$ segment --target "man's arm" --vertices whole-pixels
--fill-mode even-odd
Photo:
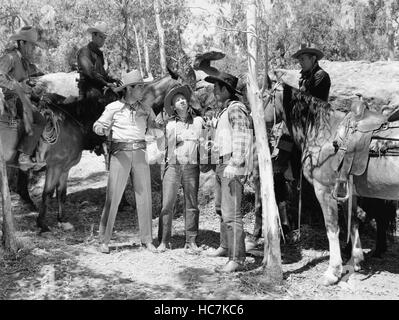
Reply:
[[[80,71],[88,78],[93,82],[99,86],[106,86],[109,84],[108,83],[102,75],[96,72],[93,63],[91,62],[89,49],[85,48],[82,48],[78,55],[78,63]]]
[[[112,127],[114,114],[120,111],[121,109],[119,103],[114,102],[106,106],[106,107],[103,113],[100,117],[93,125],[93,130],[96,134],[101,136],[106,135],[108,135]]]
[[[4,56],[0,58],[0,87],[5,88],[10,90],[14,90],[15,84],[15,80],[11,79],[9,75],[8,75],[11,70],[12,70],[13,66],[13,60],[11,56],[7,54],[7,55]]]

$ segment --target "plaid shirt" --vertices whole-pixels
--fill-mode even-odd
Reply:
[[[249,150],[252,146],[253,137],[252,122],[247,109],[244,104],[238,101],[233,101],[227,100],[224,104],[224,108],[219,114],[217,118],[219,119],[220,117],[226,110],[228,107],[228,117],[232,130],[232,148],[233,150],[232,155],[229,161],[229,165],[238,168],[244,167],[247,159]]]

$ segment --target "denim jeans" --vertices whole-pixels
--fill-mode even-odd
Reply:
[[[220,246],[228,250],[228,256],[230,260],[241,262],[245,261],[245,234],[243,226],[243,215],[241,211],[241,204],[243,192],[243,184],[240,178],[242,177],[228,178],[222,176],[227,165],[225,164],[221,164],[216,167],[215,205],[216,213],[221,216],[220,237]]]
[[[175,204],[179,187],[183,186],[185,209],[185,223],[186,243],[195,242],[198,232],[199,218],[198,199],[199,177],[199,165],[195,164],[188,164],[184,165],[175,164],[171,165],[167,165],[164,172],[162,191],[162,208],[159,220],[158,240],[169,244],[171,237],[172,221]]]

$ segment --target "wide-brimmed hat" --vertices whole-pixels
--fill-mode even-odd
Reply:
[[[36,45],[39,45],[38,40],[38,33],[36,29],[34,27],[30,26],[25,26],[21,28],[18,31],[10,37],[11,42],[12,41],[18,41],[20,40],[30,42]]]
[[[176,84],[176,85],[172,87],[172,88],[166,95],[164,101],[164,107],[166,112],[170,115],[172,115],[174,111],[174,106],[172,105],[173,99],[177,94],[181,94],[188,100],[186,101],[190,101],[192,92],[191,91],[188,85],[184,85]]]
[[[298,59],[300,55],[305,54],[307,54],[316,56],[317,60],[318,60],[322,59],[324,55],[323,52],[316,48],[312,47],[306,47],[302,46],[302,48],[292,55],[292,58]]]
[[[220,72],[216,75],[209,76],[204,79],[204,80],[210,83],[212,83],[219,82],[224,84],[228,89],[231,93],[242,95],[242,93],[235,88],[237,88],[238,78],[230,74],[224,72]]]
[[[87,30],[87,32],[91,33],[98,32],[107,35],[108,27],[106,23],[104,22],[97,22],[93,27],[89,27]]]
[[[139,70],[133,70],[127,73],[122,73],[122,77],[121,78],[123,85],[119,87],[114,90],[116,92],[118,92],[124,89],[125,87],[133,85],[140,84],[148,83],[148,81],[143,80],[141,73]]]

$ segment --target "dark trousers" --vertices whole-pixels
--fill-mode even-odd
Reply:
[[[30,136],[25,133],[23,135],[19,143],[17,150],[21,152],[32,156],[38,143],[46,124],[46,120],[45,119],[41,114],[41,113],[37,111],[33,111],[33,122],[32,126],[33,134]]]
[[[243,214],[241,211],[241,204],[243,193],[243,184],[239,177],[232,178],[226,178],[222,176],[227,164],[221,164],[216,167],[215,203],[216,213],[221,216],[220,237],[220,246],[227,249],[229,260],[241,262],[245,261],[245,234],[243,226]]]
[[[101,88],[90,84],[91,83],[82,82],[78,84],[79,92],[79,98],[82,99],[97,99],[103,96],[103,93]]]
[[[177,197],[177,192],[181,184],[183,188],[185,209],[185,223],[186,243],[195,242],[198,233],[199,221],[198,196],[199,180],[199,165],[195,164],[190,164],[182,165],[177,164],[166,166],[164,173],[162,188],[162,208],[159,220],[158,238],[160,242],[170,243],[173,215],[174,209]]]

